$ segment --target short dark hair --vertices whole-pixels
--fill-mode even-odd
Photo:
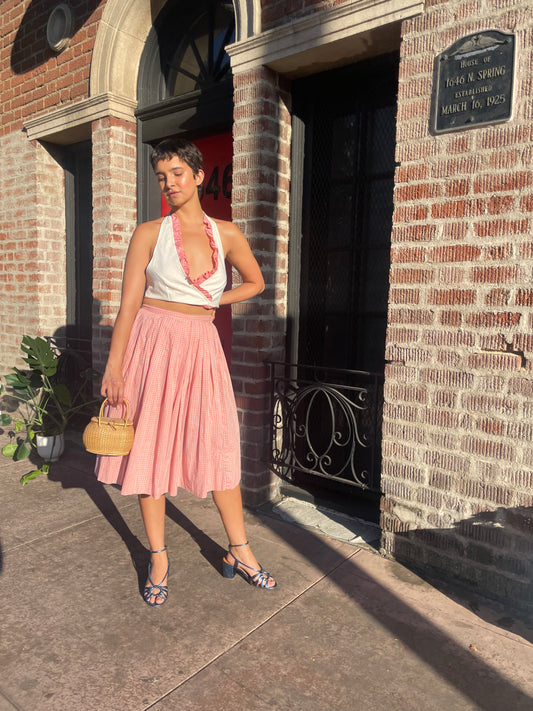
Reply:
[[[153,169],[155,170],[156,164],[162,160],[168,160],[176,156],[183,162],[187,163],[196,177],[198,171],[203,169],[203,158],[202,154],[195,144],[185,139],[179,138],[171,138],[162,140],[151,149],[150,161]]]

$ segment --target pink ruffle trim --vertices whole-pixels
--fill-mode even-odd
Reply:
[[[195,278],[191,278],[190,273],[190,268],[183,245],[181,235],[181,228],[179,220],[176,214],[171,214],[172,221],[174,241],[179,259],[185,273],[187,280],[194,286],[207,298],[212,301],[212,295],[200,285],[215,273],[218,267],[218,250],[214,239],[212,227],[210,221],[204,213],[203,222],[212,252],[212,268]]]

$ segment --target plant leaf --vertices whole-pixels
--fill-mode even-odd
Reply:
[[[13,443],[5,445],[2,449],[2,452],[3,456],[8,457],[12,457],[17,449],[19,444]]]
[[[15,461],[19,461],[28,457],[30,453],[30,448],[27,447],[25,443],[22,443],[17,446],[14,456]]]
[[[6,426],[10,424],[11,424],[12,420],[11,416],[7,414],[3,413],[1,414],[0,415],[0,426]]]
[[[34,338],[24,335],[21,344],[21,350],[27,355],[24,359],[33,371],[40,373],[49,377],[54,375],[57,370],[57,357],[52,350],[48,342],[42,338],[38,337]]]
[[[6,383],[8,386],[16,390],[25,390],[31,386],[31,381],[24,373],[17,369],[13,368],[14,372],[6,375],[5,377]]]
[[[21,476],[20,482],[23,486],[30,481],[36,478],[42,474],[48,472],[46,471],[45,470],[45,465],[40,469],[34,470],[25,475]]]
[[[72,401],[70,392],[67,386],[62,383],[60,383],[54,386],[53,390],[56,397],[61,404],[69,407],[72,405]]]
[[[25,429],[25,425],[23,421],[21,420],[19,420],[15,422],[15,433],[19,433]]]

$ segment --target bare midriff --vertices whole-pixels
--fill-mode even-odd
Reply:
[[[177,302],[173,302],[151,298],[144,298],[143,303],[146,305],[187,314],[195,314],[204,315],[212,312],[214,309],[207,309],[202,306],[188,304]]]

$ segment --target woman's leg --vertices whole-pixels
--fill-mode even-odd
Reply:
[[[157,499],[147,495],[139,495],[139,502],[142,516],[151,551],[161,551],[165,546],[165,510],[166,500],[163,495]],[[151,555],[151,579],[154,585],[161,583],[165,585],[168,582],[164,579],[168,568],[168,562],[167,551],[162,552]],[[156,596],[151,596],[148,601],[160,603],[161,599]],[[146,585],[150,585],[149,580]]]
[[[241,491],[239,484],[234,489],[222,491],[212,491],[213,499],[221,517],[230,545],[244,544],[247,540],[245,530]],[[248,573],[253,575],[253,571],[247,569],[247,566],[259,570],[260,566],[252,552],[250,546],[244,546],[236,548],[231,548],[228,554],[229,556],[228,562],[232,565],[234,562],[233,556],[235,556],[245,565],[240,567]],[[274,578],[269,578],[267,587],[274,587],[275,583]]]

